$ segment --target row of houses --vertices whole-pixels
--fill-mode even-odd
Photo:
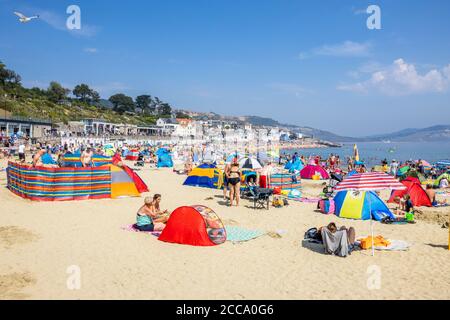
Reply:
[[[288,139],[291,133],[289,131],[275,127],[254,127],[250,124],[244,124],[233,121],[216,120],[212,119],[197,120],[191,119],[161,118],[157,120],[155,125],[151,126],[141,126],[129,124],[119,124],[108,122],[102,119],[86,119],[79,121],[70,121],[67,123],[61,123],[53,124],[49,121],[12,117],[8,117],[0,118],[0,129],[3,135],[9,136],[16,133],[21,133],[26,136],[34,138],[39,138],[56,134],[60,136],[67,137],[118,135],[129,136],[155,136],[168,137],[178,140],[208,140],[212,142],[224,142],[228,143],[248,141],[275,142]]]

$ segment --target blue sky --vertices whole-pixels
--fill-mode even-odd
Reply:
[[[23,85],[45,87],[54,79],[71,88],[80,83],[87,83],[98,90],[105,99],[119,91],[133,96],[148,93],[169,102],[175,107],[199,111],[211,111],[232,115],[255,115],[271,117],[279,121],[329,130],[342,135],[360,136],[394,131],[408,127],[420,127],[450,123],[450,0],[418,1],[348,1],[226,0],[108,1],[104,0],[74,1],[44,1],[0,0],[0,59],[23,77]],[[75,32],[65,29],[66,9],[71,3],[81,7],[81,30]],[[370,30],[365,26],[368,15],[365,10],[371,3],[381,7],[381,30]],[[16,10],[28,15],[39,14],[41,18],[22,25],[12,12]]]

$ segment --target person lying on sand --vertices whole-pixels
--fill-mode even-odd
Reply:
[[[136,220],[136,228],[141,231],[161,231],[163,230],[168,219],[168,210],[160,211],[159,206],[161,199],[161,195],[155,194],[153,198],[147,196],[144,200],[144,205],[138,210]]]

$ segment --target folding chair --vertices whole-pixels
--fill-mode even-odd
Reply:
[[[254,208],[255,209],[260,208],[258,209],[262,209],[266,208],[268,210],[269,210],[270,204],[270,197],[273,193],[273,190],[269,189],[264,189],[257,187],[253,188],[249,188],[249,200],[253,200]]]

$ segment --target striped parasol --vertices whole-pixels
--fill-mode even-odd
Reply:
[[[385,189],[394,190],[401,190],[407,188],[395,178],[383,172],[370,172],[366,173],[355,174],[344,178],[341,182],[336,185],[335,190],[338,191],[344,191],[353,190],[368,191],[387,190]]]
[[[391,190],[401,190],[406,189],[406,186],[401,183],[393,177],[383,172],[370,172],[364,173],[354,174],[345,178],[339,183],[335,187],[335,191],[366,191]],[[374,235],[372,219],[370,219],[370,225],[372,240],[372,256],[374,256]],[[369,208],[372,206],[369,200]],[[371,209],[368,210],[371,212]]]

